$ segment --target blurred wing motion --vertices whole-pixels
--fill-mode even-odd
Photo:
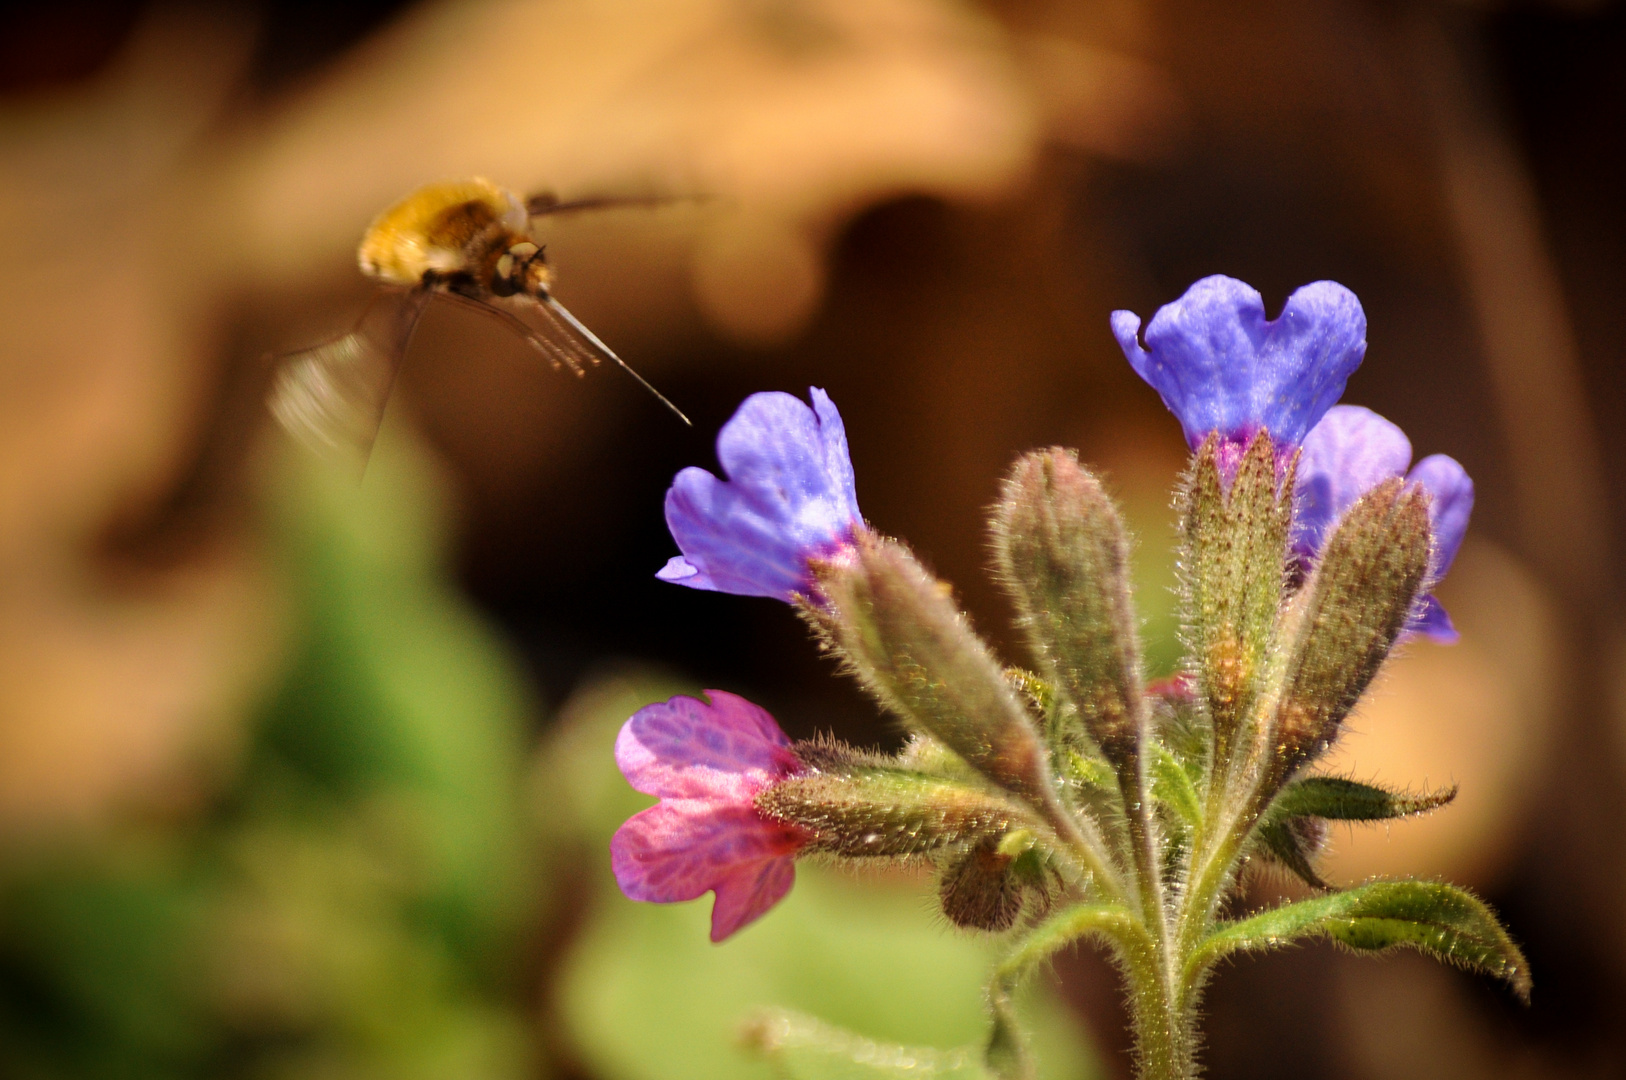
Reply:
[[[600,196],[563,200],[551,193],[545,192],[529,196],[526,202],[528,217],[534,218],[601,209],[643,208],[660,207],[704,200],[708,197],[691,195]]]
[[[285,356],[276,374],[270,400],[271,411],[286,430],[323,457],[350,462],[364,469],[380,426],[393,383],[415,327],[433,292],[428,288],[384,290],[375,295],[353,331],[327,343]]]

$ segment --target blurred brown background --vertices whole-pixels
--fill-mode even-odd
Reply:
[[[1007,611],[984,574],[983,511],[1012,455],[1035,445],[1070,444],[1108,472],[1137,527],[1152,662],[1171,665],[1168,488],[1184,457],[1177,426],[1119,356],[1105,321],[1115,307],[1148,314],[1209,272],[1249,280],[1275,305],[1307,280],[1341,280],[1367,307],[1370,349],[1346,396],[1399,422],[1418,452],[1457,456],[1479,485],[1473,531],[1442,593],[1464,634],[1456,648],[1417,644],[1394,666],[1339,750],[1338,768],[1396,783],[1461,782],[1458,805],[1425,820],[1334,841],[1333,880],[1387,873],[1439,874],[1483,892],[1529,951],[1537,987],[1529,1010],[1492,985],[1406,957],[1361,962],[1319,946],[1235,964],[1211,993],[1208,1063],[1214,1077],[1613,1077],[1626,1070],[1625,682],[1615,566],[1626,503],[1626,453],[1606,434],[1626,423],[1626,10],[1617,4],[1127,0],[976,4],[923,0],[491,0],[481,3],[208,5],[61,3],[0,22],[0,614],[0,827],[13,862],[139,822],[172,832],[215,814],[253,757],[255,717],[301,653],[298,574],[277,556],[274,496],[290,466],[260,404],[272,355],[344,330],[367,297],[351,250],[376,210],[431,179],[480,174],[521,191],[709,196],[543,224],[562,299],[696,420],[689,432],[613,370],[574,380],[547,371],[498,325],[437,307],[418,332],[384,436],[429,447],[415,475],[436,491],[449,571],[527,673],[525,747],[545,739],[552,714],[609,664],[638,660],[752,694],[791,730],[880,743],[897,737],[817,655],[783,606],[672,589],[650,576],[673,551],[659,514],[663,488],[682,465],[712,464],[712,433],[750,391],[825,386],[845,415],[866,516],[924,552],[986,630],[1008,646]],[[1106,1075],[1128,1075],[1109,968],[1085,956],[1061,964],[1062,992],[1091,1027]],[[549,965],[570,935],[568,920],[536,915],[517,1000],[547,1010]],[[27,1028],[31,984],[0,956],[1,998]],[[595,1073],[548,1035],[535,1068]]]

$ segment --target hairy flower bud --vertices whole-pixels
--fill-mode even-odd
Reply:
[[[948,844],[972,841],[1003,832],[1026,817],[1020,809],[996,797],[964,784],[903,769],[862,765],[827,771],[822,769],[778,783],[757,795],[755,805],[764,816],[796,827],[810,836],[809,848],[849,857],[922,855]]]
[[[1139,644],[1135,634],[1135,612],[1129,596],[1129,541],[1111,499],[1071,450],[1049,449],[1023,455],[1005,482],[993,520],[994,560],[1047,680],[1071,707],[1087,733],[1114,763],[1122,765],[1134,760],[1143,734]]]
[[[1282,777],[1324,749],[1379,669],[1411,615],[1427,580],[1431,543],[1427,492],[1393,477],[1369,491],[1350,508],[1323,547],[1317,568],[1306,586],[1293,619],[1277,717],[1276,738]]]
[[[927,572],[902,544],[867,532],[856,535],[851,558],[814,564],[813,571],[822,603],[801,609],[824,636],[828,646],[843,655],[869,690],[912,728],[936,738],[992,782],[1041,803],[1048,793],[1047,754],[1028,712],[992,654],[954,604],[948,589]]]
[[[946,869],[940,881],[939,895],[943,913],[953,924],[965,928],[999,932],[1010,929],[1021,914],[1023,903],[1023,884],[1012,870],[1013,857],[1001,851],[996,841],[991,839],[978,844]]]
[[[1266,435],[1255,436],[1242,456],[1228,491],[1222,482],[1215,438],[1202,445],[1181,491],[1183,547],[1180,563],[1187,635],[1193,655],[1198,695],[1206,706],[1213,728],[1216,766],[1224,768],[1237,730],[1253,705],[1266,667],[1282,596],[1292,512],[1293,465],[1290,459],[1284,478],[1278,478],[1276,447]]]

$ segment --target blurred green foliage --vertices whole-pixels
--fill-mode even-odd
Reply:
[[[515,664],[451,586],[441,564],[440,511],[424,464],[403,441],[382,444],[362,489],[300,461],[279,470],[269,498],[270,537],[296,600],[294,642],[287,669],[252,724],[246,752],[205,813],[186,822],[127,822],[103,834],[9,855],[0,873],[0,1072],[9,1077],[504,1077],[530,1074],[532,1060],[513,945],[535,905],[536,885],[520,801],[528,701]]]

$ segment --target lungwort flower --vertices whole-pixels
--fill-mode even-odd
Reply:
[[[1129,311],[1113,312],[1110,326],[1133,369],[1154,388],[1181,423],[1189,445],[1195,450],[1211,432],[1239,448],[1264,429],[1282,449],[1298,444],[1342,394],[1347,378],[1360,364],[1365,352],[1366,319],[1359,301],[1346,287],[1330,281],[1311,282],[1291,294],[1277,320],[1267,322],[1262,296],[1246,283],[1219,274],[1198,281],[1179,299],[1160,308],[1141,332],[1141,318]]]
[[[813,585],[808,568],[809,559],[832,557],[849,545],[856,529],[863,528],[844,428],[838,410],[822,390],[811,389],[812,408],[788,393],[772,392],[752,394],[719,432],[717,449],[727,481],[695,466],[680,471],[666,495],[666,523],[682,552],[657,573],[660,579],[701,589],[790,600],[793,594],[808,594]]]
[[[615,746],[616,762],[632,787],[662,800],[623,823],[611,841],[612,869],[622,890],[630,899],[659,902],[688,901],[714,890],[711,938],[718,943],[762,915],[788,892],[794,881],[794,856],[810,839],[799,828],[764,818],[755,807],[756,796],[777,782],[804,771],[787,738],[768,712],[736,695],[710,689],[708,701],[682,696],[639,709],[623,726]]]
[[[1341,405],[1330,410],[1304,441],[1297,477],[1298,510],[1295,519],[1294,548],[1306,566],[1313,561],[1327,532],[1349,506],[1367,491],[1388,478],[1401,476],[1422,486],[1430,496],[1430,523],[1434,539],[1429,578],[1437,583],[1449,569],[1464,537],[1474,500],[1474,484],[1460,464],[1446,455],[1430,455],[1409,470],[1413,448],[1399,427],[1367,408]],[[1458,636],[1444,607],[1430,594],[1408,628],[1447,643]]]

